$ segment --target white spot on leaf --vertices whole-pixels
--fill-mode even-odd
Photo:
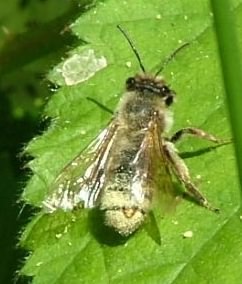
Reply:
[[[64,62],[61,72],[64,78],[66,85],[75,85],[79,83],[87,80],[92,77],[95,73],[104,68],[107,66],[107,62],[106,57],[102,56],[99,58],[96,57],[93,49],[89,49],[84,51],[80,54],[75,54],[73,55]]]
[[[183,236],[185,238],[192,238],[193,236],[193,232],[190,230],[185,232],[184,231]]]

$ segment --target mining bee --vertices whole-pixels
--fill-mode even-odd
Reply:
[[[189,127],[177,131],[171,138],[166,137],[166,133],[172,122],[172,115],[169,109],[174,100],[175,93],[159,75],[163,67],[153,75],[148,74],[134,45],[123,29],[119,25],[118,28],[125,37],[138,61],[142,72],[126,80],[126,89],[111,120],[105,129],[101,131],[99,135],[64,168],[53,184],[50,194],[43,203],[44,208],[51,213],[59,208],[66,211],[78,208],[92,208],[96,207],[103,213],[105,225],[111,227],[122,236],[128,236],[138,229],[144,221],[151,210],[156,196],[161,196],[172,187],[172,174],[180,181],[190,196],[199,204],[213,211],[219,211],[210,204],[191,179],[188,168],[177,152],[174,144],[185,135],[193,135],[217,143],[222,141],[200,129]],[[169,62],[185,44],[174,52],[165,62]]]

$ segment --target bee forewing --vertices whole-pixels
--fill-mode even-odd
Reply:
[[[139,150],[136,154],[131,165],[135,172],[130,184],[130,198],[134,200],[139,204],[143,204],[141,209],[146,212],[151,201],[152,206],[158,206],[164,211],[165,211],[174,205],[174,190],[170,173],[163,149],[163,139],[161,133],[160,125],[155,115],[149,123],[149,127],[147,129]]]
[[[117,126],[114,118],[105,129],[93,140],[89,146],[80,153],[64,168],[51,187],[50,196],[42,204],[47,211],[52,212],[59,208],[66,210],[71,210],[76,207],[90,208],[96,206],[99,194],[102,189],[105,179],[104,171],[105,167],[116,130]]]
[[[152,205],[155,207],[159,207],[164,212],[171,209],[175,204],[174,199],[175,192],[169,168],[166,159],[163,148],[163,139],[158,119],[155,114],[154,117],[150,122],[150,125],[145,138],[142,144],[141,149],[143,154],[143,158],[139,162],[139,166],[137,163],[137,169],[139,169],[139,174],[140,176],[146,184],[143,188],[149,188],[152,199]]]

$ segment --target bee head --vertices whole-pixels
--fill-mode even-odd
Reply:
[[[163,100],[166,106],[170,106],[173,102],[174,96],[175,96],[175,92],[168,87],[163,79],[157,77],[145,75],[137,75],[134,77],[129,77],[126,81],[126,87],[127,91],[135,91],[141,94],[141,95],[150,96],[157,96]]]

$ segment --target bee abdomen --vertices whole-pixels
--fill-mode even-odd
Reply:
[[[123,236],[127,236],[131,234],[138,229],[142,223],[143,223],[147,213],[143,212],[140,208],[117,208],[112,210],[110,209],[105,211],[104,215],[105,217],[105,224],[110,227],[111,227],[121,235]]]
[[[142,200],[138,200],[130,193],[130,189],[126,186],[121,187],[114,184],[110,185],[111,186],[107,186],[103,192],[100,202],[100,210],[104,211],[105,224],[113,228],[120,234],[124,236],[127,236],[134,232],[144,221],[146,215],[150,207],[150,199],[145,196]]]

